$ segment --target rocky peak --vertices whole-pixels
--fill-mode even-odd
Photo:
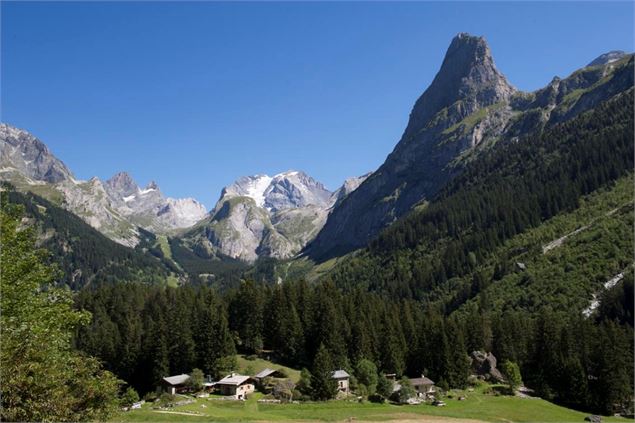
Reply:
[[[155,181],[151,181],[146,187],[145,189],[146,191],[151,190],[158,190],[158,186],[156,182]]]
[[[135,194],[138,192],[139,188],[137,184],[127,172],[119,172],[105,182],[105,186],[109,193],[117,195],[121,197],[127,197]]]
[[[269,186],[265,192],[265,208],[274,211],[307,206],[307,205],[326,206],[332,193],[326,189],[323,184],[317,181],[303,172],[291,170],[274,176]]]
[[[311,205],[324,206],[328,204],[331,193],[319,182],[301,171],[290,170],[278,174],[272,177],[264,174],[241,177],[227,187],[223,188],[218,206],[222,205],[225,198],[238,197],[248,197],[253,199],[258,207],[265,208],[272,212]]]
[[[32,179],[38,181],[43,181],[51,183],[56,183],[73,178],[71,171],[58,159],[52,154],[45,144],[28,132],[4,123],[0,123],[0,167],[13,168]]]
[[[441,67],[430,86],[417,101],[412,111],[410,121],[406,131],[406,137],[413,135],[437,113],[447,108],[451,109],[448,113],[457,114],[458,121],[479,109],[508,99],[516,90],[497,69],[494,63],[489,46],[483,37],[474,36],[464,33],[459,33],[452,41],[447,51]]]
[[[614,62],[619,60],[626,56],[626,52],[619,50],[615,50],[606,53],[599,56],[588,64],[587,66],[593,66],[602,65]]]

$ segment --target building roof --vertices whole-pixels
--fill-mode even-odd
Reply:
[[[411,383],[413,386],[430,385],[434,385],[434,382],[430,379],[424,376],[421,376],[423,377],[409,379]]]
[[[268,368],[266,368],[254,376],[256,378],[264,378],[269,376],[278,371]]]
[[[218,385],[235,385],[237,386],[242,384],[246,382],[251,379],[252,379],[250,376],[240,375],[232,373],[224,378],[215,383]]]
[[[340,370],[333,371],[330,378],[337,379],[349,378],[351,376],[344,370]]]
[[[180,385],[188,381],[190,377],[188,374],[182,374],[180,375],[172,376],[163,378],[163,381],[171,385]]]

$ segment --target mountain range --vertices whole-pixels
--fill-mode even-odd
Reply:
[[[127,172],[120,172],[103,182],[96,176],[86,181],[77,180],[70,169],[48,149],[44,143],[28,132],[3,123],[0,127],[0,172],[2,179],[22,190],[34,192],[77,215],[111,239],[123,245],[134,247],[140,242],[139,228],[161,235],[179,235],[184,245],[202,258],[221,257],[234,258],[249,262],[255,261],[258,257],[289,258],[298,253],[322,228],[331,209],[354,190],[368,175],[346,180],[342,186],[334,192],[301,171],[288,171],[272,176],[264,175],[244,176],[224,188],[214,209],[209,214],[203,205],[193,198],[175,199],[164,196],[154,180],[142,189]]]
[[[496,67],[489,47],[484,38],[461,33],[452,40],[439,71],[430,85],[415,103],[402,136],[383,164],[375,171],[346,181],[334,192],[301,171],[292,170],[272,176],[259,174],[241,177],[223,189],[215,206],[209,213],[202,204],[191,198],[175,199],[164,196],[154,181],[142,188],[124,171],[105,181],[94,177],[86,181],[77,180],[69,168],[51,153],[44,143],[26,131],[7,124],[0,124],[0,175],[19,190],[30,191],[75,214],[112,240],[130,247],[136,247],[142,240],[141,230],[168,237],[198,260],[233,259],[251,263],[262,257],[288,259],[301,254],[319,262],[364,247],[385,228],[414,210],[424,207],[452,180],[463,173],[467,165],[486,152],[570,120],[631,87],[633,83],[633,55],[618,51],[606,53],[563,79],[556,77],[545,87],[533,92],[522,92],[515,88]]]

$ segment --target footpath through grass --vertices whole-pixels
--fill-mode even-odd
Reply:
[[[455,391],[452,398],[444,398],[446,407],[436,407],[429,404],[411,405],[376,404],[367,402],[361,403],[345,400],[291,404],[264,404],[256,401],[263,396],[259,393],[253,394],[248,401],[234,401],[200,398],[191,404],[175,407],[169,411],[163,412],[151,408],[153,404],[145,404],[141,409],[123,413],[116,417],[113,421],[131,422],[154,421],[190,421],[209,422],[214,421],[225,422],[248,421],[270,422],[277,421],[349,421],[353,419],[357,421],[385,421],[472,422],[583,422],[588,413],[579,412],[555,405],[541,399],[489,395],[478,390],[475,392]],[[626,422],[631,420],[614,417],[603,417],[602,420],[608,422]],[[458,401],[458,396],[465,396],[466,400]]]

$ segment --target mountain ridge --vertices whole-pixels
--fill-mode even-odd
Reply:
[[[544,88],[528,93],[516,90],[496,68],[489,47],[484,38],[461,33],[452,40],[440,69],[433,81],[415,103],[402,136],[383,164],[332,212],[317,237],[303,250],[303,254],[316,261],[321,262],[364,246],[384,228],[409,212],[418,205],[433,198],[441,187],[462,171],[463,163],[496,143],[516,140],[520,136],[569,119],[632,86],[632,54],[599,66],[581,68],[564,79],[556,78]]]

